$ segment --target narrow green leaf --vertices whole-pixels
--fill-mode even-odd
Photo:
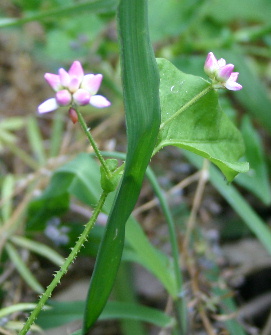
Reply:
[[[89,12],[98,13],[110,13],[115,11],[117,7],[119,0],[97,0],[95,1],[88,1],[81,3],[77,3],[73,5],[67,6],[63,6],[59,8],[52,10],[41,12],[40,11],[35,14],[18,19],[4,18],[0,19],[0,28],[8,27],[17,26],[33,21],[37,21],[46,19],[50,19],[55,16],[61,16],[75,14],[79,12],[88,10]]]
[[[29,249],[29,250],[46,258],[55,264],[59,266],[60,266],[64,263],[65,259],[59,254],[55,251],[49,247],[41,243],[33,241],[24,237],[20,236],[14,236],[10,237],[10,239],[13,243],[23,248]]]
[[[0,127],[1,131],[4,129],[8,131],[9,130],[17,130],[21,128],[22,128],[25,123],[25,120],[21,117],[10,117],[2,120],[1,118]]]
[[[10,174],[5,177],[4,177],[2,185],[1,196],[3,204],[2,205],[2,211],[1,209],[2,218],[3,222],[7,221],[9,218],[11,214],[12,208],[12,195],[14,188],[14,176]]]
[[[83,334],[86,334],[97,319],[104,307],[111,291],[120,262],[123,249],[125,234],[125,224],[131,213],[138,198],[145,172],[153,151],[159,129],[160,121],[159,90],[159,76],[151,44],[149,39],[148,26],[147,0],[132,1],[128,0],[121,0],[118,12],[119,32],[120,36],[123,91],[126,116],[128,144],[128,150],[123,179],[119,189],[112,209],[109,216],[106,231],[99,250],[89,290],[84,319]]]
[[[271,255],[271,232],[268,226],[262,220],[236,189],[233,185],[227,185],[221,174],[212,166],[210,169],[210,181],[218,191],[225,199],[236,212],[243,220],[248,227],[256,236],[259,240],[265,247]],[[202,159],[196,156],[189,152],[184,152],[184,154],[192,164],[199,168],[202,166]]]
[[[135,282],[134,277],[133,265],[128,263],[123,263],[123,261],[120,265],[119,269],[113,290],[113,295],[116,300],[125,303],[134,304],[138,304],[138,299],[137,295]],[[121,319],[120,324],[121,334],[138,335],[147,335],[146,328],[140,320],[126,319]]]
[[[200,77],[186,74],[178,70],[175,66],[165,59],[158,59],[161,79],[160,88],[161,109],[162,113],[162,121],[157,145],[155,152],[168,145],[172,145],[180,147],[193,152],[208,159],[219,167],[230,182],[240,172],[246,172],[249,164],[238,161],[244,152],[244,144],[240,133],[219,106],[217,93],[211,88],[209,83]]]
[[[37,304],[29,303],[21,303],[13,305],[0,309],[0,318],[2,318],[8,315],[19,312],[24,311],[30,311],[34,309],[36,305]],[[45,311],[48,307],[45,306]]]
[[[106,306],[99,319],[100,320],[125,319],[138,320],[151,323],[160,327],[169,327],[173,326],[175,322],[174,319],[162,312],[156,309],[136,304],[109,301]],[[37,324],[43,328],[47,329],[60,326],[69,322],[82,319],[84,311],[85,301],[59,302],[54,302],[52,301],[47,305],[53,308],[41,312],[37,320]]]
[[[3,144],[8,143],[12,143],[16,142],[16,135],[12,134],[9,130],[3,129],[1,129],[0,136],[0,143],[3,142]]]
[[[39,162],[41,164],[45,163],[46,157],[44,150],[42,137],[41,134],[40,129],[38,125],[37,120],[35,117],[30,117],[28,118],[27,127],[27,133],[29,140],[30,145],[35,156]]]
[[[53,157],[57,156],[58,152],[59,152],[60,146],[62,142],[63,135],[64,121],[63,114],[61,113],[55,113],[53,124],[53,127],[50,142],[50,154],[49,152],[50,157]]]
[[[11,243],[6,243],[5,247],[10,258],[14,265],[15,265],[16,269],[20,274],[25,281],[34,291],[38,293],[42,293],[44,290],[43,288],[37,280],[33,275],[24,262],[17,251]]]

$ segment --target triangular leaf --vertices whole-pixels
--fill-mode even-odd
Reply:
[[[238,162],[244,151],[244,144],[240,133],[234,125],[222,111],[219,105],[217,94],[203,78],[183,73],[167,60],[159,59],[158,62],[161,80],[160,87],[160,93],[162,117],[162,121],[157,146],[155,152],[168,145],[174,145],[188,150],[208,159],[219,167],[226,177],[228,181],[232,181],[235,176],[240,172],[246,172],[248,169],[248,164],[243,162]],[[176,112],[180,112],[178,115],[169,121],[168,121]]]

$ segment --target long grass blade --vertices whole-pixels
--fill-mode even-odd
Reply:
[[[132,1],[128,0],[121,0],[118,12],[119,30],[121,46],[121,55],[123,90],[128,137],[128,150],[126,164],[123,179],[110,214],[106,231],[99,250],[96,263],[89,290],[86,306],[83,331],[85,335],[97,319],[105,305],[113,285],[122,255],[125,233],[125,224],[138,198],[145,172],[154,148],[160,123],[159,88],[159,76],[156,63],[150,41],[148,31],[147,0]]]

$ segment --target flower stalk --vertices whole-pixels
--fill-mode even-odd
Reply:
[[[78,119],[79,122],[83,131],[87,137],[96,155],[104,169],[105,172],[108,179],[110,179],[112,174],[105,161],[101,154],[95,141],[92,136],[88,127],[82,115],[79,111],[78,109],[75,109]]]

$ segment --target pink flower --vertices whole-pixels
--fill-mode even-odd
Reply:
[[[81,63],[78,61],[74,61],[68,72],[62,68],[60,68],[58,74],[45,73],[44,78],[56,93],[54,98],[50,98],[38,106],[38,113],[45,113],[53,111],[62,106],[71,106],[73,107],[86,105],[90,104],[98,108],[102,108],[110,106],[111,104],[105,97],[96,94],[100,87],[103,76],[100,74],[86,74],[85,76]]]
[[[216,58],[212,52],[209,52],[206,59],[205,63],[204,68],[205,73],[212,79],[212,86],[215,88],[226,88],[230,90],[236,91],[242,89],[242,85],[240,85],[237,81],[239,73],[237,72],[233,72],[234,66],[233,64],[226,64],[226,60],[222,58],[218,60]]]

